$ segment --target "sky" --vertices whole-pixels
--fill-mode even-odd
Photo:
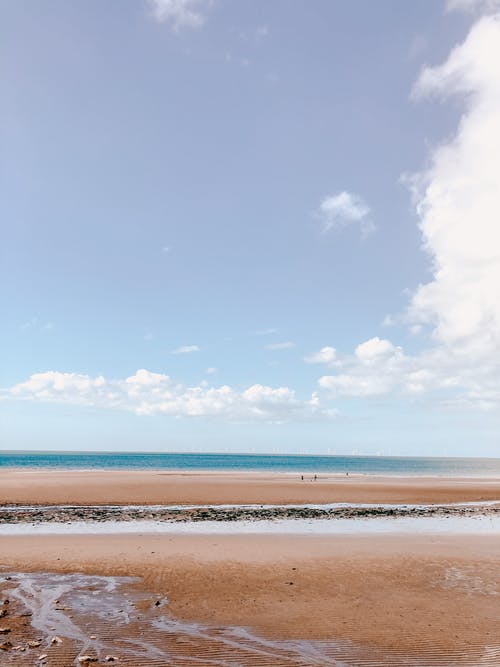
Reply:
[[[500,456],[500,0],[399,1],[221,0],[0,0],[0,136],[1,306],[0,445],[3,449],[263,452],[292,453]]]

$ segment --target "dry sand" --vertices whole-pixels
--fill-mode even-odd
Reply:
[[[187,504],[214,504],[239,503],[273,504],[349,502],[356,503],[420,503],[424,504],[500,500],[500,479],[456,478],[429,478],[319,475],[318,481],[313,481],[308,473],[302,482],[299,475],[287,473],[233,473],[140,471],[50,471],[5,469],[0,471],[0,504]]]

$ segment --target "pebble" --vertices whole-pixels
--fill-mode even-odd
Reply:
[[[41,644],[41,640],[28,640],[27,643],[28,647],[31,648],[35,648],[40,646]]]
[[[11,632],[11,628],[7,627],[0,627],[0,634],[7,634]]]
[[[63,640],[58,636],[53,636],[50,641],[51,644],[53,645],[58,644],[62,644],[63,642]]]
[[[12,649],[12,644],[10,641],[6,641],[1,643],[0,644],[0,650],[5,651],[10,650],[11,647]]]

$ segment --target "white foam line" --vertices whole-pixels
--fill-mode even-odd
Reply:
[[[0,525],[0,536],[28,535],[101,534],[132,534],[143,533],[188,534],[202,535],[207,534],[316,534],[320,535],[390,533],[439,533],[476,534],[500,534],[500,516],[472,516],[450,517],[436,516],[434,517],[413,517],[337,519],[293,519],[224,521],[180,522],[156,521],[79,521],[64,523],[24,523]]]

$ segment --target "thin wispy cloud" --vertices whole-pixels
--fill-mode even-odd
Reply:
[[[277,333],[278,333],[278,329],[274,328],[268,328],[264,329],[258,330],[251,332],[251,335],[256,336],[262,336],[273,335]]]
[[[325,197],[321,202],[317,211],[316,216],[320,221],[323,232],[338,231],[354,224],[358,224],[362,238],[366,238],[376,230],[375,226],[370,217],[370,208],[361,196],[345,191]]]
[[[218,368],[214,367],[209,367],[205,369],[205,374],[210,375],[216,374],[218,372]]]
[[[337,354],[335,348],[329,346],[325,346],[318,351],[314,353],[307,355],[304,359],[305,362],[311,364],[331,364],[337,360]]]
[[[468,13],[492,13],[500,10],[500,0],[447,0],[446,5],[446,10],[450,12],[455,11],[460,11]]]
[[[202,27],[205,23],[208,10],[212,4],[211,0],[149,0],[152,16],[157,22],[167,24],[175,31],[179,31],[183,29],[196,29]]]
[[[29,320],[25,322],[20,325],[20,329],[22,332],[33,331],[49,331],[54,330],[55,326],[52,322],[48,321],[40,321],[38,317],[34,317]]]
[[[257,40],[260,40],[265,38],[269,35],[270,29],[269,31],[269,26],[265,24],[258,26],[255,31],[255,36]]]
[[[281,342],[271,343],[265,346],[266,349],[271,350],[286,350],[295,347],[295,343],[291,341],[284,341],[286,342]]]
[[[201,347],[197,345],[186,345],[178,347],[172,350],[171,349],[171,354],[176,355],[189,354],[199,352],[201,351]]]

